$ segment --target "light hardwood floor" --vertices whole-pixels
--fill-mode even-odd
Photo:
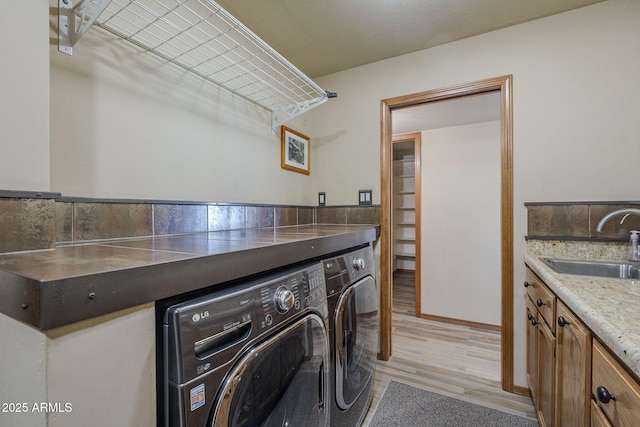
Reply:
[[[499,332],[426,320],[415,317],[414,273],[403,272],[394,274],[392,341],[392,355],[389,361],[377,361],[373,402],[363,425],[367,425],[377,403],[390,379],[457,398],[518,415],[535,418],[535,412],[532,401],[529,397],[504,392],[501,388],[500,346],[501,338]]]

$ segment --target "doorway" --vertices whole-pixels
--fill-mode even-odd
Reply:
[[[381,305],[380,328],[380,358],[387,361],[392,353],[391,343],[393,252],[393,230],[392,193],[393,169],[392,111],[432,102],[487,92],[496,91],[500,92],[500,131],[501,147],[500,198],[501,295],[502,387],[505,391],[513,392],[513,268],[513,252],[512,219],[513,215],[512,118],[512,76],[509,75],[466,84],[383,100],[381,102],[381,204],[380,271]]]

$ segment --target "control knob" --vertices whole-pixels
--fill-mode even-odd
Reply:
[[[295,297],[292,291],[285,286],[280,286],[276,291],[274,296],[276,308],[281,312],[285,313],[294,306],[295,301]]]
[[[353,259],[352,264],[353,268],[357,271],[364,270],[365,268],[365,262],[363,258],[359,257]]]

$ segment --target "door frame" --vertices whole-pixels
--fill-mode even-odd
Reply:
[[[415,316],[420,318],[421,310],[421,270],[420,266],[421,258],[421,211],[421,136],[421,132],[410,132],[412,133],[392,134],[392,151],[391,155],[393,156],[393,144],[413,141],[414,145],[414,184],[415,192],[414,196],[415,204],[415,230],[415,278],[414,282]],[[390,198],[392,215],[391,222],[390,237],[391,241],[395,242],[394,230],[393,211],[394,208],[392,199]],[[392,270],[393,268],[393,261],[394,253],[391,254]],[[393,184],[392,182],[391,198],[393,198]],[[393,162],[392,164],[391,176],[393,177]],[[392,252],[395,250],[392,242]],[[393,270],[392,272],[392,282],[393,280]]]
[[[502,389],[514,393],[513,369],[514,365],[513,328],[513,149],[512,74],[388,99],[381,100],[381,218],[380,241],[380,359],[388,360],[392,352],[391,334],[392,328],[392,277],[393,273],[392,206],[393,153],[392,144],[392,111],[426,103],[486,92],[499,91],[501,103],[501,228],[501,309]]]

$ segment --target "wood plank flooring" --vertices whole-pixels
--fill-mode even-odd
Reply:
[[[376,365],[376,373],[373,402],[363,425],[366,426],[389,380],[394,379],[417,387],[515,414],[535,418],[535,412],[531,399],[527,397],[505,392],[501,389],[501,337],[499,332],[415,318],[414,281],[414,273],[403,272],[394,274],[392,340],[392,355],[389,361],[378,361]]]

